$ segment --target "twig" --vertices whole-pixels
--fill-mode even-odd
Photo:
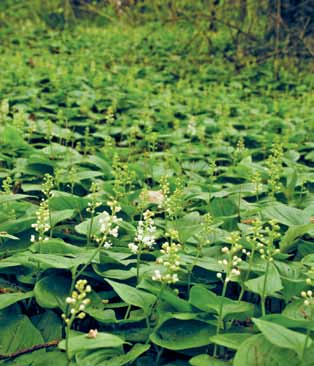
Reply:
[[[41,344],[38,344],[26,349],[19,350],[10,354],[0,354],[0,360],[11,358],[14,358],[24,354],[30,353],[37,350],[44,349],[42,348],[56,347],[60,341],[58,340],[54,340],[49,342]]]

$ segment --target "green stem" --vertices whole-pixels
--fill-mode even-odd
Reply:
[[[89,246],[91,241],[91,235],[93,226],[94,216],[94,212],[91,217],[91,219],[88,233],[87,240],[87,246]]]
[[[160,364],[160,359],[164,350],[165,349],[161,347],[157,354],[156,361],[156,366],[159,366]]]
[[[250,273],[252,269],[254,256],[255,252],[255,247],[253,247],[250,258],[249,263],[249,267],[245,275],[245,277],[243,281],[243,285],[241,285],[241,291],[239,295],[238,299],[239,303],[242,299],[245,291],[244,284],[249,278]]]
[[[300,365],[305,366],[305,354],[308,342],[310,338],[310,328],[307,329],[306,338],[304,344],[303,350],[302,353],[302,364]]]
[[[69,292],[71,297],[72,292],[73,292],[76,281],[79,277],[82,274],[99,252],[102,247],[103,243],[103,240],[91,256],[89,260],[86,263],[77,273],[73,274],[72,275],[72,280],[70,290]],[[69,305],[67,305],[66,312],[67,314],[69,307]]]
[[[48,197],[47,201],[48,199],[48,206],[49,218],[50,232],[50,236],[49,234],[50,239],[51,239],[53,235],[52,220],[52,216],[51,211],[49,207],[49,201],[50,201]]]
[[[223,301],[226,294],[227,287],[228,283],[229,282],[225,281],[223,287],[222,294],[220,300],[220,304],[218,317],[216,329],[216,335],[219,335],[220,331],[220,327],[223,320],[222,312],[223,310]],[[217,357],[217,353],[218,349],[217,344],[216,345],[215,343],[213,356],[216,357]]]
[[[192,273],[195,266],[201,254],[201,248],[199,248],[198,252],[189,269],[188,277],[187,282],[187,298],[189,298],[189,295],[191,284]]]
[[[262,293],[261,296],[261,302],[262,316],[265,316],[266,314],[266,309],[265,305],[266,295],[265,296],[267,282],[268,276],[269,267],[270,263],[269,259],[268,259],[266,267],[265,276],[264,280]]]
[[[137,281],[137,285],[139,284],[140,276],[140,263],[142,251],[141,249],[141,245],[140,244],[138,250],[137,255],[137,259],[136,270],[137,274],[136,275]]]
[[[147,317],[147,320],[149,324],[149,319],[156,308],[159,302],[160,301],[164,291],[166,289],[167,285],[165,282],[163,282],[156,300],[154,304],[151,308],[151,310]],[[150,332],[151,328],[150,323],[149,326],[147,328],[149,329],[149,333],[148,337],[146,341],[146,344],[150,343],[149,342],[149,335],[153,333],[154,333],[158,326],[158,320],[157,318],[155,327]]]
[[[242,183],[240,186],[240,189],[238,197],[238,219],[240,223],[241,221],[241,199],[242,187]]]
[[[126,320],[129,316],[131,309],[131,305],[129,304],[127,308],[127,310],[124,317],[124,320]]]
[[[68,325],[67,323],[66,330],[66,337],[65,342],[66,354],[68,362],[69,364],[71,360],[71,358],[69,350],[69,342],[70,326],[71,328],[70,322]]]
[[[37,262],[37,266],[36,281],[35,283],[39,280],[41,268],[41,265],[39,259]],[[41,249],[42,241],[41,239],[38,243],[38,254],[41,254]],[[43,235],[41,232],[39,235]]]
[[[137,274],[136,275],[137,281],[137,285],[139,284],[140,270],[140,262],[141,252],[142,251],[138,250],[137,255],[137,261],[136,270]]]
[[[308,343],[309,339],[310,341],[310,336],[311,330],[312,329],[308,328],[306,334],[306,338],[305,340],[303,349],[302,354],[302,362],[301,366],[306,366],[305,359],[305,354]],[[309,320],[311,320],[313,319],[312,314],[312,306],[311,304],[310,311],[310,315]]]

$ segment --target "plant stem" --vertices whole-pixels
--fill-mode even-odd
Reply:
[[[265,302],[266,298],[265,294],[267,282],[268,276],[268,274],[270,262],[269,259],[267,262],[265,274],[264,280],[262,293],[261,296],[261,300],[262,316],[264,316],[266,315],[266,311]]]
[[[195,266],[201,254],[202,248],[200,247],[198,247],[198,251],[197,254],[190,267],[189,270],[187,281],[187,298],[189,298],[189,294],[191,285],[192,273]]]
[[[240,184],[240,189],[238,197],[238,219],[240,223],[241,221],[241,200],[242,188],[242,184]]]
[[[163,282],[156,300],[154,304],[151,308],[150,314],[148,314],[146,324],[148,320],[148,324],[149,323],[149,319],[161,299],[163,293],[166,288],[167,284],[168,283]],[[150,332],[151,328],[150,323],[148,327],[149,331],[149,334],[152,334],[157,329],[158,325],[158,319],[157,319],[155,327]],[[146,344],[148,344],[149,340],[149,335],[146,341]]]
[[[159,366],[160,364],[160,359],[164,350],[165,349],[161,347],[157,354],[156,360],[155,363],[156,361],[156,366]]]
[[[303,350],[302,353],[302,364],[300,365],[305,366],[305,354],[308,342],[310,338],[310,328],[307,329],[306,338],[304,344]]]
[[[71,324],[69,324],[71,323],[67,324],[66,329],[66,337],[65,342],[66,354],[68,362],[69,364],[71,360],[71,358],[69,350],[69,337]]]
[[[82,274],[99,252],[102,247],[103,243],[103,240],[98,247],[96,249],[84,266],[76,273],[74,274],[72,274],[72,280],[70,289],[69,293],[72,294],[76,281],[79,277]],[[66,309],[66,313],[67,313],[69,306],[69,304]]]
[[[137,285],[139,284],[140,276],[140,263],[142,251],[141,245],[140,244],[137,252],[137,257],[136,270],[137,274],[136,275],[137,281]]]
[[[243,281],[243,285],[241,287],[241,291],[238,298],[239,303],[242,299],[245,292],[244,284],[249,278],[250,273],[253,265],[253,261],[255,252],[255,247],[253,247],[250,257],[249,262],[249,266],[247,271],[245,275],[245,277]]]
[[[131,307],[130,303],[127,308],[127,310],[125,314],[124,319],[127,319],[129,316],[131,308]]]
[[[226,294],[227,287],[228,283],[229,282],[225,281],[223,287],[222,294],[220,300],[220,304],[218,317],[216,331],[216,335],[219,335],[220,331],[220,326],[223,320],[222,312],[223,310],[223,301]],[[217,343],[216,345],[215,343],[213,356],[216,357],[217,357],[217,349],[218,351]]]
[[[93,226],[94,218],[94,212],[91,217],[91,219],[88,233],[87,240],[87,246],[89,246],[91,241],[91,235]]]

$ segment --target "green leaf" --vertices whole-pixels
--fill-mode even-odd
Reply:
[[[271,263],[270,263],[266,282],[264,295],[268,296],[272,296],[283,288],[281,279],[278,271],[275,266]],[[245,284],[246,288],[250,291],[257,294],[262,295],[264,289],[265,275],[246,281]]]
[[[73,217],[75,213],[75,210],[71,209],[65,209],[67,210],[56,211],[51,213],[51,226],[54,227],[59,223],[63,221],[67,220]]]
[[[15,236],[11,235],[6,232],[0,232],[0,238],[5,238],[13,240],[19,240],[19,238]]]
[[[40,333],[36,327],[32,323],[28,317],[24,315],[15,315],[11,314],[10,316],[0,316],[0,323],[1,334],[0,343],[0,349],[2,354],[7,354],[11,353],[31,347],[34,345],[43,343],[44,341]]]
[[[73,354],[82,351],[89,350],[93,350],[103,348],[113,348],[122,346],[126,342],[119,337],[110,333],[98,332],[96,338],[87,338],[87,334],[77,335],[76,336],[70,335],[69,342],[69,351]],[[61,350],[65,350],[65,340],[62,340],[58,346]]]
[[[287,316],[283,315],[283,313],[279,314],[269,314],[263,317],[262,320],[264,320],[278,324],[288,328],[298,328],[309,329],[314,330],[314,320],[308,320],[304,318],[298,319],[291,318]],[[304,317],[304,312],[303,315]]]
[[[300,237],[309,232],[309,231],[314,229],[314,225],[313,223],[309,223],[309,224],[294,226],[290,226],[289,228],[284,235],[281,241],[280,242],[280,248],[282,252],[288,252],[294,249],[295,240]]]
[[[39,280],[36,284],[34,289],[34,293],[36,301],[41,307],[50,309],[60,307],[63,311],[66,306],[65,300],[69,293],[71,282],[69,278],[64,276],[60,274],[52,274]]]
[[[194,306],[203,311],[213,313],[219,314],[221,307],[221,301],[223,305],[222,308],[222,319],[229,315],[234,314],[232,315],[244,313],[250,315],[248,314],[253,314],[254,308],[252,304],[242,301],[234,301],[226,297],[217,296],[214,292],[208,290],[204,287],[200,285],[195,285],[197,286],[193,286],[190,292],[190,303]]]
[[[231,366],[231,363],[227,361],[219,360],[206,354],[201,354],[190,359],[189,361],[190,365],[195,366],[226,366],[230,365]]]
[[[311,308],[307,306],[304,305],[304,299],[300,299],[291,303],[286,306],[282,313],[282,315],[294,320],[300,321],[304,321],[306,319],[311,319]],[[312,321],[306,320],[309,325],[309,327]]]
[[[185,300],[179,297],[172,291],[168,289],[164,289],[166,290],[162,291],[161,298],[163,300],[173,307],[176,311],[181,312],[191,312],[192,308],[190,304]],[[156,283],[156,282],[146,280],[142,280],[138,287],[146,290],[156,295],[157,296],[159,296],[160,292],[161,285]]]
[[[277,324],[267,321],[255,318],[252,319],[252,320],[263,334],[268,341],[277,346],[282,348],[286,348],[295,351],[299,356],[301,360],[303,351],[306,339],[306,335],[301,333],[290,330],[286,328],[281,325]],[[313,340],[309,339],[307,343],[307,347],[311,346]]]
[[[30,197],[29,195],[19,194],[7,194],[1,193],[0,196],[0,204],[6,203],[9,202],[18,200],[22,200],[22,199]]]
[[[10,293],[0,294],[0,310],[5,308],[15,303],[25,299],[31,298],[33,295],[33,291],[29,291],[31,292],[21,293]]]
[[[211,342],[219,345],[225,347],[236,350],[239,349],[240,345],[253,335],[254,334],[248,333],[225,333],[223,334],[215,335],[209,339]]]
[[[135,344],[130,351],[125,354],[117,354],[117,350],[114,354],[114,350],[106,350],[96,350],[84,352],[81,352],[76,355],[76,361],[78,365],[83,366],[97,365],[106,366],[122,366],[132,362],[136,360],[139,356],[147,351],[150,347],[150,345],[139,344]]]
[[[109,218],[109,214],[106,212],[104,212],[100,214],[96,216],[95,216],[93,220],[91,219],[86,220],[79,224],[75,226],[75,230],[80,234],[87,236],[90,233],[91,236],[93,236],[100,233],[100,229],[102,225],[99,220],[105,220],[105,222],[110,219]]]
[[[310,215],[306,212],[301,210],[284,204],[276,203],[276,204],[268,207],[262,210],[262,214],[269,219],[275,219],[280,223],[289,226],[302,225],[310,223]]]
[[[36,351],[29,354],[18,357],[13,365],[16,366],[45,366],[49,365],[58,366],[64,366],[68,364],[67,359],[65,353],[55,349],[46,353],[45,350]],[[74,366],[76,365],[70,364],[68,366]]]
[[[162,324],[150,337],[151,341],[156,344],[167,349],[174,350],[182,350],[186,349],[199,347],[208,345],[210,337],[215,334],[215,328],[204,322],[196,320],[189,320],[169,319]]]
[[[149,293],[127,285],[110,280],[106,279],[106,280],[122,300],[128,304],[136,306],[143,309],[147,313],[149,313],[151,308],[156,301],[156,297]]]
[[[247,341],[242,343],[236,354],[234,359],[233,366],[281,366],[285,365],[294,366],[300,366],[300,361],[297,356],[295,352],[275,346],[266,339],[263,334],[257,334],[248,339]]]
[[[10,234],[16,234],[26,230],[30,228],[32,224],[36,221],[36,217],[34,216],[30,216],[26,217],[21,217],[23,218],[9,220],[0,224],[0,231],[2,232],[6,232]]]
[[[53,191],[52,196],[49,200],[49,206],[52,211],[68,210],[72,209],[76,210],[80,212],[84,210],[88,205],[89,200],[86,198],[77,196],[69,193],[57,191]]]
[[[175,222],[176,223],[169,223],[170,227],[177,230],[179,234],[180,239],[182,242],[186,242],[192,238],[193,236],[199,232],[199,226],[201,221],[201,217],[198,212],[191,212]]]
[[[192,256],[185,255],[181,255],[181,257],[184,261],[185,263],[190,264],[194,264],[194,265],[199,267],[210,271],[217,272],[221,271],[223,269],[216,258],[206,257],[196,258]]]
[[[36,327],[41,333],[43,337],[45,342],[48,342],[54,340],[58,340],[62,338],[62,332],[63,324],[64,324],[59,314],[57,314],[52,311],[48,310],[38,316],[32,317],[32,321]]]
[[[38,242],[33,244],[29,249],[32,251],[39,252],[39,250],[41,254],[68,255],[76,255],[83,252],[84,249],[74,245],[69,244],[60,239],[49,239],[44,242],[44,245],[38,243]]]

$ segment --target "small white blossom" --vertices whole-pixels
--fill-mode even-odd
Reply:
[[[138,252],[138,245],[137,245],[134,243],[130,243],[129,242],[128,247],[133,254],[137,254]]]
[[[112,243],[108,241],[106,241],[103,245],[104,248],[106,249],[110,249],[112,247]]]

